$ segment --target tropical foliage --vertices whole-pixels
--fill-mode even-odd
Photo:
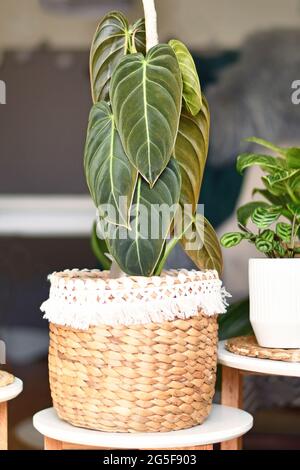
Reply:
[[[260,167],[264,174],[261,179],[263,184],[263,188],[255,188],[252,195],[259,194],[264,199],[251,202],[239,208],[237,212],[237,218],[240,232],[227,233],[221,238],[221,242],[224,247],[228,248],[238,245],[242,240],[246,240],[256,246],[257,250],[272,258],[293,258],[300,253],[299,243],[300,231],[300,148],[287,148],[279,147],[262,139],[251,138],[247,140],[273,151],[275,156],[263,153],[257,154],[253,153],[240,155],[237,160],[237,170],[241,173],[247,168],[256,165]],[[250,220],[257,229],[255,233],[247,227]]]
[[[100,231],[105,236],[99,238],[94,227],[92,241],[93,249],[102,265],[108,267],[112,258],[126,274],[147,276],[160,273],[168,256],[176,244],[180,242],[197,267],[222,270],[222,258],[220,246],[213,228],[203,216],[196,212],[208,149],[210,118],[208,104],[202,93],[199,80],[193,59],[186,46],[179,41],[173,39],[167,44],[159,44],[146,51],[145,22],[141,19],[131,26],[120,12],[111,12],[102,19],[96,31],[91,49],[90,69],[93,106],[90,113],[84,157],[84,166],[87,183],[94,202],[99,211],[99,220],[106,229]],[[174,230],[175,212],[169,220],[158,212],[157,219],[159,236],[154,237],[144,232],[153,221],[141,219],[141,205],[151,212],[155,207],[162,206],[172,207],[190,205],[191,214],[180,232]],[[98,208],[109,205],[118,217],[113,217]],[[192,250],[187,235],[187,229],[193,229],[194,238]]]

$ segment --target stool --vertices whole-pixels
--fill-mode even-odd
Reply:
[[[23,384],[21,380],[17,378],[15,378],[14,382],[11,384],[0,388],[0,450],[8,450],[8,409],[7,405],[8,401],[13,399],[21,393],[23,389]]]
[[[80,428],[73,426],[58,418],[54,408],[45,409],[36,414],[33,419],[33,426],[45,437],[45,450],[90,449],[170,449],[203,450],[213,450],[213,444],[222,442],[229,439],[236,438],[244,434],[251,429],[253,422],[252,416],[248,413],[244,411],[229,407],[220,405],[213,405],[211,413],[205,422],[201,425],[184,430],[158,433],[113,433],[97,431]]]
[[[218,353],[218,361],[222,366],[222,384],[221,401],[222,405],[231,406],[241,408],[243,404],[243,377],[249,375],[278,375],[294,377],[300,377],[300,363],[287,362],[267,359],[262,359],[244,356],[232,353],[226,350],[226,341],[219,342]],[[221,446],[222,450],[240,450],[242,446],[242,441],[240,437],[224,442]]]

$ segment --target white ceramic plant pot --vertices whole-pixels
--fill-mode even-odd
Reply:
[[[250,321],[258,342],[260,346],[274,348],[300,348],[300,259],[249,259],[249,282],[250,304]]]

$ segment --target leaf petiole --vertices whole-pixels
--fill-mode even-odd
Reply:
[[[188,231],[195,221],[194,217],[189,224],[187,226],[182,232],[179,237],[174,237],[167,245],[164,256],[162,258],[159,262],[156,268],[155,267],[154,275],[160,275],[163,269],[167,259],[172,251],[185,234]]]

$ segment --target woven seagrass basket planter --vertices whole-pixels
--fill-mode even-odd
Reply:
[[[76,426],[111,432],[161,432],[184,429],[203,423],[210,411],[215,387],[217,356],[217,315],[208,315],[199,307],[195,310],[194,298],[189,300],[188,315],[180,310],[180,297],[177,292],[182,293],[181,306],[185,305],[183,294],[190,291],[193,298],[195,287],[202,288],[205,297],[205,283],[216,286],[217,275],[201,275],[189,282],[186,274],[184,283],[176,271],[167,272],[154,286],[150,277],[141,287],[139,278],[129,278],[109,281],[108,275],[95,271],[73,271],[54,273],[51,277],[50,299],[42,306],[50,323],[49,371],[51,392],[54,406],[60,418]],[[95,304],[80,289],[93,291],[101,307],[96,315],[90,315],[88,323],[81,324],[84,310],[95,309]],[[69,302],[70,327],[66,325],[66,312],[59,309],[62,301]],[[109,315],[111,324],[101,323],[104,315]],[[169,319],[165,318],[167,306],[170,310]],[[158,307],[160,302],[164,311],[161,316]],[[171,298],[175,290],[177,298]],[[74,303],[79,305],[74,311]],[[213,295],[210,291],[206,295]]]

